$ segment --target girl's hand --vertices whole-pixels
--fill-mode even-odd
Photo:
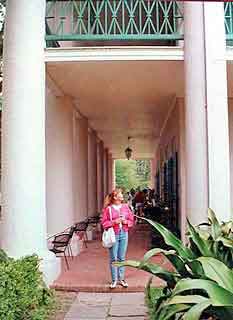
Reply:
[[[114,220],[114,224],[118,224],[122,223],[122,219],[120,218],[118,218]]]
[[[128,221],[126,219],[122,219],[122,224],[128,224]]]

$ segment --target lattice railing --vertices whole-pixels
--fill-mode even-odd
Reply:
[[[58,41],[62,41],[117,40],[178,40],[183,39],[183,13],[180,3],[173,1],[143,0],[51,0],[47,0],[46,15],[46,37],[47,43],[52,45]],[[225,19],[226,39],[233,41],[233,2],[228,2],[224,4],[225,8]]]
[[[183,23],[183,15],[180,5],[174,1],[170,2],[153,0],[85,0],[78,1],[72,0],[67,1],[55,0],[47,0],[46,17],[46,21],[49,31],[46,36],[46,41],[56,41],[109,40],[176,40],[183,39],[182,25]]]
[[[226,39],[229,40],[233,40],[233,3],[231,2],[229,2],[224,4],[225,12],[225,21]]]

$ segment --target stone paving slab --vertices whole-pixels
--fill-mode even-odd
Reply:
[[[144,293],[111,293],[107,294],[103,293],[79,293],[73,303],[71,307],[65,317],[65,320],[146,320],[147,309],[144,303]]]
[[[109,307],[107,306],[94,306],[79,304],[75,304],[77,305],[73,305],[67,314],[65,318],[66,319],[73,318],[77,317],[77,319],[88,319],[86,318],[95,319],[105,319],[108,312]]]
[[[145,296],[143,292],[139,292],[141,293],[118,293],[112,294],[112,300],[111,304],[112,306],[119,305],[133,305],[137,306],[144,305],[145,301],[144,303]]]
[[[84,317],[86,318],[81,318],[77,316],[70,318],[65,318],[65,320],[106,320],[106,317],[102,318],[88,318]],[[116,318],[114,319],[116,320]],[[130,319],[132,320],[132,318]],[[140,318],[139,320],[141,320]]]
[[[109,305],[109,302],[110,304],[112,298],[112,294],[110,293],[88,293],[83,292],[79,293],[77,298],[75,302],[73,303],[82,303],[90,305]]]
[[[147,310],[145,306],[126,305],[119,305],[117,306],[111,306],[109,313],[109,316],[116,317],[127,317],[140,316],[144,316]]]
[[[107,320],[144,320],[146,319],[145,316],[140,317],[142,316],[137,317],[137,316],[135,317],[108,317]]]

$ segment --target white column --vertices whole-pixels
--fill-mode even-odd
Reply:
[[[192,223],[197,224],[206,220],[208,203],[208,186],[207,163],[207,135],[206,120],[205,79],[204,30],[203,19],[203,3],[184,2],[185,30],[184,51],[185,73],[185,102],[186,106],[185,113],[186,137],[185,136],[186,150],[186,197],[187,215]]]
[[[178,180],[179,186],[179,198],[180,216],[180,220],[181,238],[184,242],[186,238],[186,214],[187,216],[186,207],[186,156],[185,131],[186,133],[185,126],[185,110],[184,99],[180,98],[177,100],[179,111],[179,147],[178,160],[179,182]]]
[[[108,158],[108,189],[110,193],[113,189],[113,163],[112,154],[110,153],[109,152],[107,156]]]
[[[103,158],[104,162],[103,160],[104,164],[104,197],[109,193],[108,182],[108,149],[105,148],[104,151],[104,160]]]
[[[45,190],[46,181],[45,176],[45,74],[44,53],[45,1],[10,0],[7,4],[7,13],[4,43],[4,105],[2,119],[2,183],[3,211],[2,246],[10,256],[19,257],[36,253],[43,259],[42,268],[48,283],[54,279],[59,271],[59,260],[51,253],[47,249],[46,236],[47,232],[46,217]]]
[[[230,176],[231,194],[231,212],[233,212],[233,100],[231,97],[228,101],[229,103],[229,132],[230,150]]]
[[[115,189],[116,187],[116,170],[115,163],[115,159],[112,159],[112,189]]]
[[[55,97],[53,93],[47,88],[46,103],[46,198],[47,220],[47,231],[49,236],[63,231],[74,223],[74,206],[73,181],[75,178],[73,167],[73,107],[70,100],[66,97]]]
[[[206,67],[206,91],[208,127],[208,140],[209,162],[209,206],[213,209],[220,220],[227,220],[231,219],[230,200],[230,167],[229,144],[228,106],[227,93],[227,81],[226,60],[225,56],[226,52],[226,41],[224,21],[224,3],[204,3],[205,33]]]
[[[76,211],[77,209],[76,217],[77,221],[85,220],[88,216],[88,122],[86,118],[81,118],[76,122],[78,122],[77,135],[77,160],[78,180],[77,204]]]
[[[95,216],[97,213],[97,139],[96,132],[91,130],[89,131],[88,140],[88,212],[89,216]]]
[[[103,141],[99,141],[98,146],[98,167],[97,171],[98,179],[98,212],[102,212],[101,211],[103,207],[104,197],[105,196],[104,191],[104,148]]]

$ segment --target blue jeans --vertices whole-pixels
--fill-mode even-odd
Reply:
[[[112,279],[112,281],[123,280],[124,280],[125,267],[119,267],[112,266],[112,262],[116,261],[120,261],[121,262],[125,260],[126,250],[127,252],[128,240],[128,232],[125,232],[122,228],[119,233],[120,234],[116,234],[116,242],[113,246],[113,247],[109,249],[110,257],[110,268]]]

